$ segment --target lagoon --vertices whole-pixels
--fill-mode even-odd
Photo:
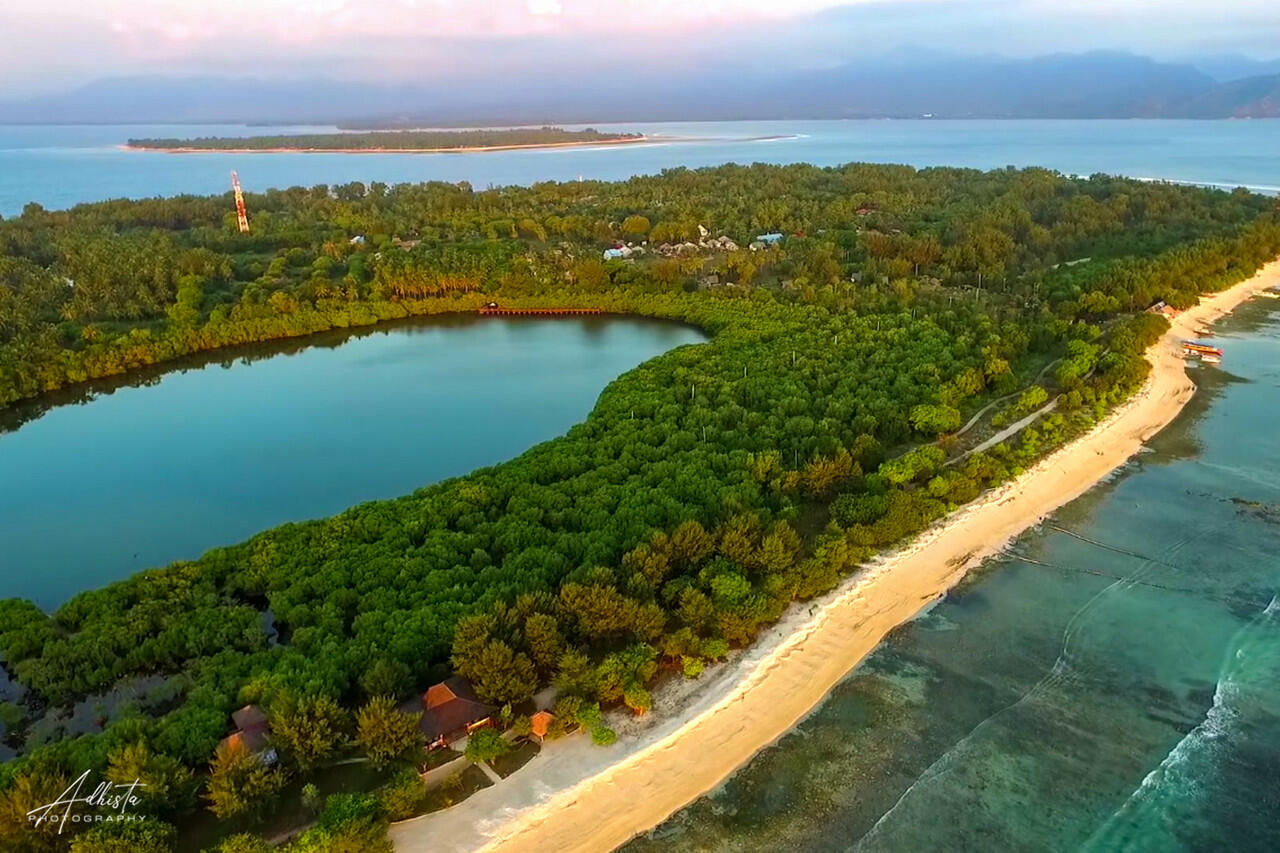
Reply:
[[[93,383],[6,410],[0,429],[0,597],[25,596],[50,609],[81,590],[97,588],[139,570],[196,557],[212,546],[230,544],[281,523],[331,515],[363,501],[388,498],[519,455],[536,443],[555,437],[586,417],[604,386],[635,365],[675,347],[703,341],[702,333],[686,326],[629,318],[485,318],[459,315],[405,321],[351,333],[335,333],[217,353],[116,380]]]

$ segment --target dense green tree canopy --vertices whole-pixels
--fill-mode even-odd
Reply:
[[[691,677],[778,617],[791,601],[827,590],[876,550],[912,534],[1090,424],[1146,376],[1142,351],[1164,328],[1161,317],[1138,313],[1159,298],[1178,307],[1242,278],[1280,252],[1274,202],[1254,195],[1033,170],[968,171],[851,164],[840,168],[732,166],[631,179],[475,190],[464,184],[295,188],[248,196],[253,232],[239,235],[229,197],[105,202],[53,213],[34,206],[0,225],[0,406],[73,383],[220,347],[414,315],[475,309],[483,304],[589,306],[698,324],[712,340],[661,355],[610,383],[583,424],[511,461],[319,521],[286,525],[232,546],[79,595],[50,615],[26,601],[0,601],[0,655],[37,701],[62,705],[139,675],[182,675],[178,697],[117,721],[96,735],[32,748],[0,772],[0,804],[17,804],[83,768],[138,767],[183,787],[175,762],[203,769],[238,703],[277,696],[284,752],[310,764],[330,753],[349,709],[374,697],[356,717],[356,739],[381,764],[416,745],[414,721],[396,712],[395,697],[456,669],[493,703],[518,702],[549,681],[587,708],[600,701],[645,712],[654,675],[665,668]],[[995,398],[1019,394],[1007,414],[1035,411],[1049,396],[1031,381],[1054,358],[1060,405],[1014,441],[962,459],[948,457],[945,436]],[[225,815],[249,810],[276,791],[281,777],[233,756],[221,756],[209,799]],[[755,250],[708,245],[659,257],[654,243],[700,239],[699,225],[744,247],[765,230],[786,234],[779,245]],[[650,250],[631,261],[600,261],[601,247],[648,236]],[[269,644],[261,615],[270,607],[284,642]]]

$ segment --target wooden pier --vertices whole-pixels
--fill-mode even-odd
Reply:
[[[478,312],[482,315],[494,315],[511,316],[515,315],[532,316],[585,315],[596,315],[604,313],[601,308],[576,308],[572,307],[556,308],[508,308],[499,306],[494,303],[480,307]]]

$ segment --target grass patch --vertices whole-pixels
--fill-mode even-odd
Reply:
[[[424,803],[423,814],[444,809],[461,802],[476,792],[493,784],[481,769],[470,764],[465,770],[447,780],[439,786],[428,792]]]
[[[491,767],[502,777],[506,778],[522,767],[540,752],[540,745],[530,740],[522,743],[510,752],[489,762]]]

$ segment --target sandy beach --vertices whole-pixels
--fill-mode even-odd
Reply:
[[[1266,287],[1280,285],[1279,260],[1249,280],[1209,298],[1179,316],[1168,333],[1147,352],[1154,368],[1143,388],[1088,434],[1050,455],[1022,475],[944,519],[898,551],[883,555],[824,598],[795,606],[754,645],[696,681],[671,685],[656,694],[653,713],[640,721],[618,717],[619,741],[609,748],[597,748],[582,736],[551,743],[524,770],[450,809],[394,825],[390,834],[398,851],[422,851],[608,851],[652,827],[715,786],[816,707],[832,687],[871,652],[890,631],[942,596],[971,569],[1051,512],[1084,493],[1139,451],[1149,438],[1170,423],[1196,392],[1180,356],[1180,342]]]

